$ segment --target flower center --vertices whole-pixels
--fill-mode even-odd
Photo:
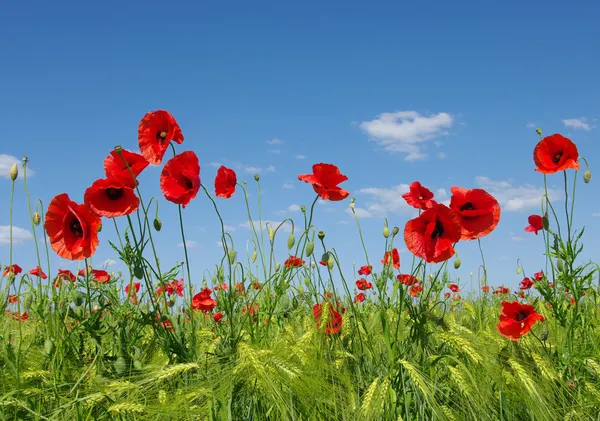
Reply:
[[[470,202],[468,202],[461,206],[460,210],[463,211],[469,210],[473,210],[474,208],[473,204]]]
[[[515,319],[520,322],[527,318],[527,316],[524,311],[521,311],[516,315]]]
[[[162,143],[166,140],[167,134],[167,132],[165,131],[164,131],[157,132],[157,136],[156,134],[157,140],[158,140]]]
[[[188,188],[186,189],[191,189],[193,188],[193,184],[190,178],[184,177],[184,185]]]
[[[116,200],[120,199],[123,195],[123,189],[121,188],[111,188],[113,187],[106,189],[105,192],[106,196],[111,200]]]
[[[423,200],[424,199],[422,195],[420,195],[419,197],[418,195],[418,200]]]
[[[83,236],[83,229],[79,220],[75,217],[73,217],[69,225],[69,228],[71,232],[77,236]]]
[[[439,220],[436,220],[435,228],[432,233],[431,236],[431,238],[438,238],[442,236],[444,232],[443,226]]]
[[[562,152],[558,152],[560,153],[556,153],[552,160],[555,164],[558,164],[563,154]]]

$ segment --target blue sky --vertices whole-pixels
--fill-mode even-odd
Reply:
[[[202,182],[211,190],[218,163],[233,168],[251,187],[253,201],[257,201],[253,173],[261,173],[263,219],[279,221],[290,215],[300,222],[299,205],[310,204],[314,196],[310,186],[297,180],[297,175],[310,172],[313,162],[336,163],[350,179],[342,185],[355,197],[371,259],[378,263],[383,253],[382,218],[402,228],[415,215],[400,196],[412,181],[421,181],[443,201],[452,185],[486,188],[504,206],[500,225],[483,243],[491,284],[515,287],[521,279],[515,272],[516,258],[521,258],[530,274],[542,265],[542,237],[523,232],[529,214],[538,213],[543,177],[533,171],[532,150],[538,139],[534,127],[571,137],[591,163],[595,175],[600,149],[597,142],[600,88],[597,76],[600,5],[593,1],[562,3],[558,8],[547,2],[385,2],[381,1],[313,2],[179,2],[166,6],[166,2],[36,2],[9,2],[0,16],[2,66],[0,174],[7,174],[12,161],[26,155],[34,174],[29,183],[32,196],[47,205],[54,195],[64,192],[81,202],[85,188],[102,175],[102,160],[117,143],[136,151],[138,122],[147,110],[168,109],[181,125],[186,141],[177,150],[192,149],[200,158]],[[201,194],[184,212],[195,283],[220,259],[218,222],[209,201]],[[327,232],[327,243],[340,251],[347,278],[352,281],[351,263],[364,264],[358,233],[346,202],[318,205],[315,223]],[[141,187],[145,197],[158,196],[164,228],[157,236],[161,260],[170,263],[183,259],[175,207],[162,198],[158,187],[159,167],[151,167],[142,176]],[[579,184],[575,224],[587,226],[584,258],[597,260],[600,207],[594,203],[595,179],[589,185]],[[14,261],[26,268],[36,266],[22,185],[16,192]],[[243,198],[239,195],[217,202],[240,252],[250,237]],[[7,232],[10,179],[0,175],[0,262],[8,262]],[[476,241],[457,246],[464,266],[454,273],[468,287],[468,274],[480,264]],[[117,259],[107,242],[115,236],[106,222],[94,264]],[[563,200],[561,175],[548,177],[557,202]],[[55,259],[53,267],[74,268],[76,264]],[[277,246],[281,259],[286,251],[284,235]],[[405,269],[410,263],[409,253],[401,254]],[[110,270],[123,268],[118,262]]]

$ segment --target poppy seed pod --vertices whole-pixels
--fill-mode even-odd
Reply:
[[[459,269],[461,265],[461,261],[460,258],[456,257],[454,261],[454,267],[455,269]]]
[[[9,175],[12,181],[14,181],[17,179],[18,175],[18,167],[16,163],[14,163],[11,167],[9,171]]]
[[[230,250],[228,253],[228,256],[230,264],[234,264],[237,256],[237,254],[234,250]]]
[[[590,170],[588,169],[584,172],[583,179],[586,184],[590,182],[591,180],[592,175]]]
[[[272,227],[269,227],[268,229],[268,233],[269,239],[272,243],[273,240],[274,242],[275,232]]]
[[[306,249],[306,257],[310,257],[312,254],[314,250],[314,243],[315,242],[311,241],[307,244]]]
[[[162,227],[162,223],[160,219],[157,217],[156,217],[153,222],[154,227],[156,231],[160,231]]]
[[[37,212],[35,212],[32,218],[34,225],[39,226],[41,221],[41,217],[39,213]]]
[[[251,259],[252,263],[254,263],[256,261],[257,257],[257,252],[255,249],[252,254]]]
[[[304,213],[306,212],[306,206],[304,205],[303,204],[300,208],[301,212]]]
[[[254,174],[254,178],[256,182],[257,180],[257,183],[260,179],[259,175],[258,174]]]
[[[399,227],[395,226],[396,227],[393,227],[392,231],[392,235],[395,236],[399,233]]]
[[[317,235],[320,240],[323,240],[325,237],[325,232],[322,230],[320,230]]]
[[[295,237],[293,233],[292,232],[288,238],[287,242],[287,246],[288,250],[291,250],[293,247],[295,243]]]
[[[542,136],[542,129],[540,128],[536,128],[536,133],[540,136]]]

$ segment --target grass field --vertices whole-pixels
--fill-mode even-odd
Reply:
[[[476,290],[464,291],[449,276],[448,265],[461,266],[453,246],[463,241],[483,242],[501,218],[499,203],[485,191],[453,188],[450,204],[438,204],[428,190],[415,183],[404,199],[416,210],[405,227],[384,227],[382,239],[387,251],[382,257],[367,253],[354,274],[346,272],[325,232],[312,224],[316,200],[345,200],[353,211],[353,200],[341,185],[346,179],[333,164],[315,164],[312,174],[299,175],[317,195],[289,235],[276,226],[251,225],[250,252],[238,253],[224,227],[215,197],[226,199],[234,194],[244,195],[250,217],[249,191],[260,194],[260,177],[255,177],[256,185],[238,182],[234,172],[222,166],[213,186],[200,185],[198,161],[193,151],[176,152],[184,137],[174,117],[165,111],[149,112],[139,124],[139,153],[115,148],[104,162],[105,174],[85,192],[83,205],[72,201],[66,194],[55,197],[47,207],[29,207],[39,267],[22,269],[13,259],[12,246],[0,282],[0,409],[1,420],[575,420],[600,420],[600,334],[599,269],[595,263],[582,261],[583,229],[572,225],[578,183],[590,184],[591,174],[573,142],[559,135],[542,136],[532,155],[540,177],[563,177],[568,198],[560,210],[545,197],[538,215],[532,215],[522,227],[544,239],[546,264],[542,271],[528,274],[522,266],[515,268],[523,279],[519,291],[488,284],[483,251]],[[166,200],[179,207],[182,239],[185,245],[184,207],[199,194],[211,200],[223,229],[223,258],[202,285],[193,285],[187,258],[180,266],[161,267],[151,234],[163,226],[134,180],[149,165],[161,165],[160,186]],[[104,230],[117,230],[119,242],[100,246],[113,247],[128,270],[124,273],[109,273],[89,265]],[[81,262],[79,274],[50,268],[50,253]],[[14,166],[12,172],[11,216],[15,188],[23,188],[30,204],[26,173],[21,184]],[[415,258],[398,263],[397,248],[406,246]],[[288,247],[287,260],[275,261],[274,252]],[[356,217],[357,238],[363,239],[359,221]]]

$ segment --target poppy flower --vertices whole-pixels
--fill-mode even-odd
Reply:
[[[15,264],[13,264],[9,266],[6,266],[4,271],[3,273],[3,277],[5,277],[11,274],[14,276],[18,275],[18,274],[22,273],[22,269],[19,265]]]
[[[217,323],[223,318],[223,316],[222,312],[217,312],[212,316],[213,320]]]
[[[139,123],[138,132],[138,141],[141,153],[150,164],[156,165],[160,165],[163,157],[171,141],[181,144],[184,139],[182,132],[176,120],[169,112],[162,110],[146,113]]]
[[[404,233],[404,238],[408,249],[416,256],[422,258],[429,263],[438,263],[446,260],[452,257],[456,253],[452,245],[461,239],[461,227],[459,217],[450,209],[446,206],[441,204],[436,204],[426,210],[418,217],[407,222]]]
[[[372,283],[367,281],[365,278],[362,278],[356,281],[356,285],[359,290],[367,290],[372,288]]]
[[[577,170],[581,167],[578,161],[579,156],[576,145],[569,139],[559,134],[555,134],[546,137],[539,142],[534,149],[533,155],[536,166],[535,171],[547,174],[551,174],[568,169],[573,169]]]
[[[415,298],[418,297],[423,290],[422,286],[418,284],[414,284],[409,288],[409,292],[411,296],[411,297]]]
[[[396,269],[400,269],[400,258],[398,250],[394,247],[390,253],[390,251],[386,251],[382,260],[380,262],[386,266],[392,266]]]
[[[534,277],[535,281],[539,281],[543,280],[544,276],[543,272],[542,271],[534,273]]]
[[[293,256],[289,256],[284,263],[284,267],[287,268],[301,267],[306,262],[299,257]]]
[[[224,291],[228,290],[228,286],[227,283],[223,282],[222,281],[221,285],[215,285],[214,288],[215,291],[224,290]]]
[[[432,200],[434,195],[431,191],[421,185],[421,183],[416,181],[410,184],[409,190],[410,191],[402,195],[402,196],[409,205],[417,209],[426,209],[436,202]]]
[[[58,273],[57,278],[61,280],[69,280],[72,282],[76,282],[76,276],[69,270],[58,269]]]
[[[450,292],[446,292],[445,294],[444,292],[444,298],[447,299],[451,297],[451,293]]]
[[[27,312],[23,312],[20,316],[17,312],[14,312],[13,315],[13,319],[17,321],[22,321],[24,322],[28,320],[28,316],[29,317]]]
[[[200,310],[206,313],[212,311],[213,308],[216,307],[217,303],[211,296],[212,290],[207,287],[202,291],[193,296],[192,301],[192,309]]]
[[[109,156],[104,161],[104,169],[107,178],[116,179],[120,181],[125,185],[134,188],[138,185],[137,178],[144,169],[149,166],[149,162],[141,155],[121,148],[120,155],[115,151],[111,151]]]
[[[47,275],[45,274],[40,266],[37,266],[37,267],[29,271],[29,274],[39,277],[45,280],[46,278],[47,280]]]
[[[366,298],[364,293],[360,293],[356,295],[354,299],[354,303],[364,302],[365,298]]]
[[[453,301],[457,301],[461,299],[461,296],[460,295],[455,293],[455,294],[452,295],[452,299]]]
[[[195,153],[191,151],[184,151],[169,160],[165,165],[160,176],[160,187],[166,199],[173,203],[181,205],[185,208],[193,198],[195,198],[201,186],[200,177],[200,168],[198,159]]]
[[[254,289],[256,290],[260,290],[262,286],[260,282],[256,281],[255,280],[252,284]]]
[[[18,302],[18,296],[13,294],[8,296],[8,303],[13,304]]]
[[[414,276],[409,274],[401,274],[397,275],[397,280],[401,283],[408,286],[411,286],[418,283],[418,279]]]
[[[339,332],[342,326],[343,319],[340,313],[335,310],[333,304],[328,303],[327,312],[327,321],[325,322],[324,331],[327,334],[335,334]],[[322,324],[321,320],[323,309],[323,304],[315,304],[313,307],[313,314],[317,327],[321,328]]]
[[[313,174],[298,175],[298,179],[312,184],[314,190],[319,196],[323,200],[340,201],[348,197],[349,192],[340,188],[338,184],[347,180],[348,180],[348,176],[342,175],[338,167],[332,164],[320,163],[312,166]]]
[[[526,277],[520,282],[520,290],[527,290],[531,288],[534,284],[534,283],[530,278]]]
[[[139,292],[141,284],[140,282],[134,282],[133,286],[134,286],[135,291],[134,295],[135,294],[138,292]],[[127,284],[124,290],[127,295],[129,295],[130,288],[130,284]]]
[[[525,229],[526,232],[534,232],[537,236],[539,231],[543,229],[543,219],[541,216],[537,215],[530,215],[528,218],[528,222],[529,224]]]
[[[491,195],[482,189],[473,189],[469,190],[455,186],[451,188],[452,195],[449,207],[453,211],[458,215],[462,227],[461,240],[473,240],[484,236],[492,232],[499,223],[501,210],[498,201]]]
[[[101,224],[100,218],[85,206],[73,202],[65,192],[53,198],[48,207],[44,227],[49,238],[52,248],[60,257],[71,260],[80,260],[91,257],[94,253],[99,243],[98,238],[98,230]]]
[[[372,272],[372,266],[370,265],[365,265],[361,267],[360,268],[358,271],[358,275],[367,276],[371,274]]]
[[[230,198],[234,194],[237,181],[236,174],[234,171],[222,165],[218,170],[215,180],[215,193],[217,197],[224,198]]]
[[[485,293],[489,293],[490,290],[490,286],[486,285],[485,285],[481,287],[481,290]]]
[[[536,312],[534,306],[526,304],[522,304],[517,301],[511,303],[504,301],[501,307],[501,313],[499,317],[500,321],[497,325],[498,331],[504,336],[514,341],[518,340],[522,336],[528,333],[537,321],[545,321],[545,318],[540,314]]]
[[[183,297],[184,282],[183,278],[180,279],[172,281],[171,285],[173,292],[174,293],[181,297]]]
[[[84,192],[84,203],[93,211],[98,215],[109,218],[128,215],[136,211],[140,202],[139,198],[135,194],[133,188],[126,186],[123,182],[118,179],[107,178],[109,179],[98,179]]]
[[[459,286],[456,284],[450,284],[449,287],[450,291],[455,292],[455,293],[460,291]]]
[[[93,269],[92,268],[91,273],[93,275],[92,279],[100,283],[109,283],[111,278],[110,274],[104,270],[99,270]]]
[[[508,294],[510,293],[510,289],[506,287],[500,286],[496,290],[495,289],[493,293],[497,295],[503,295]]]
[[[244,307],[242,309],[242,314],[246,314],[249,313],[250,315],[254,315],[258,313],[259,306],[255,303],[256,304],[248,304]]]

